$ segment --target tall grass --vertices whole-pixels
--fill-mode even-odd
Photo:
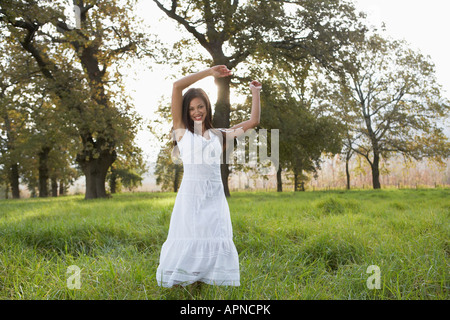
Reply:
[[[40,199],[4,200],[0,202],[0,299],[449,299],[449,222],[450,204],[449,189],[412,190],[338,191],[268,193],[264,192],[236,192],[229,199],[235,242],[240,257],[241,287],[225,287],[204,285],[194,290],[189,287],[168,289],[157,287],[155,276],[161,246],[166,238],[176,193],[151,193],[119,194],[110,199],[84,201],[81,196]],[[81,289],[69,289],[66,280],[72,275],[66,271],[71,264],[81,268]],[[366,281],[372,275],[366,272],[369,265],[380,267],[381,289],[368,289]]]

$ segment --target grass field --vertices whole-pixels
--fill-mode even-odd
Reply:
[[[229,200],[234,233],[234,241],[240,256],[241,287],[224,287],[204,285],[200,289],[178,288],[170,289],[157,287],[155,276],[161,246],[166,238],[176,193],[151,193],[117,194],[113,198],[86,201],[80,196],[40,199],[6,200],[0,201],[0,299],[340,299],[449,299],[449,237],[450,189],[413,190],[332,191],[271,193],[259,192],[235,192]],[[380,289],[369,289],[366,282],[374,273],[365,272],[370,265],[378,266],[380,271]],[[68,289],[67,279],[74,275],[67,268],[74,265],[80,268],[81,289]]]

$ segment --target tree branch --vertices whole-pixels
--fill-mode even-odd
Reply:
[[[120,47],[110,51],[109,57],[110,56],[118,54],[127,52],[135,49],[136,47],[136,46],[135,42],[131,41],[126,45],[121,47]]]
[[[230,65],[227,67],[231,68],[235,68],[238,64],[246,59],[251,53],[249,50],[245,50],[243,51],[239,51],[233,54],[230,58]]]
[[[372,167],[373,164],[369,157],[369,153],[366,149],[367,153],[364,153],[353,147],[352,146],[352,150],[353,150],[358,154],[359,154],[365,158],[366,158],[366,159]],[[360,146],[356,146],[363,149],[365,149]]]
[[[198,32],[193,26],[189,24],[189,22],[182,17],[177,14],[176,13],[176,8],[177,0],[172,0],[172,6],[171,10],[166,9],[158,0],[153,0],[156,4],[166,15],[175,20],[179,23],[184,26],[186,30],[192,34],[200,43],[201,45],[209,51],[211,51],[210,45],[204,35]]]
[[[390,113],[387,119],[387,121],[386,125],[384,129],[381,133],[377,138],[377,140],[380,140],[384,135],[390,127],[391,122],[393,118],[392,115],[393,115],[397,114],[398,108],[398,107],[400,100],[397,100],[392,111]],[[383,121],[384,123],[384,120]]]

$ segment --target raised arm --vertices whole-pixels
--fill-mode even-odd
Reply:
[[[182,119],[182,112],[183,90],[190,86],[196,82],[208,76],[221,77],[231,76],[231,71],[227,67],[223,65],[218,65],[190,75],[184,77],[174,82],[172,92],[172,112],[173,126],[174,130],[182,128],[182,129],[186,129]]]
[[[250,83],[250,87],[252,94],[252,106],[251,110],[250,119],[242,122],[230,128],[229,133],[229,138],[237,138],[244,134],[246,131],[259,125],[260,121],[260,93],[262,86],[260,82],[254,80]]]

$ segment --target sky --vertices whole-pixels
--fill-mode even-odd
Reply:
[[[430,56],[436,67],[436,73],[438,81],[446,92],[444,92],[444,96],[450,99],[450,67],[448,37],[450,30],[450,20],[448,15],[450,11],[450,1],[446,0],[356,0],[355,3],[357,8],[367,13],[369,20],[376,26],[380,26],[381,22],[385,22],[387,34],[396,39],[403,39],[410,43],[411,47],[420,51],[422,54]]]
[[[367,13],[369,22],[375,26],[380,27],[383,21],[386,26],[386,34],[395,39],[405,39],[413,49],[418,50],[425,55],[429,55],[435,64],[437,80],[442,86],[444,96],[450,100],[450,64],[447,40],[447,35],[450,30],[450,20],[448,16],[450,9],[450,0],[354,0],[357,9]],[[143,66],[136,66],[136,72],[127,82],[127,86],[133,99],[137,111],[146,121],[153,119],[162,96],[170,97],[172,80],[167,78],[171,72],[170,66],[155,66],[150,70]],[[165,40],[174,41],[179,38],[179,32],[175,26],[175,22],[167,19],[159,20],[165,15],[154,5],[153,1],[141,0],[138,13],[152,28],[152,32],[164,35]],[[145,126],[138,134],[137,143],[143,149],[148,161],[155,162],[159,149],[159,144]],[[213,103],[216,99],[216,89],[212,78],[207,78],[195,85],[204,88]],[[449,126],[446,122],[446,132],[449,132]]]

